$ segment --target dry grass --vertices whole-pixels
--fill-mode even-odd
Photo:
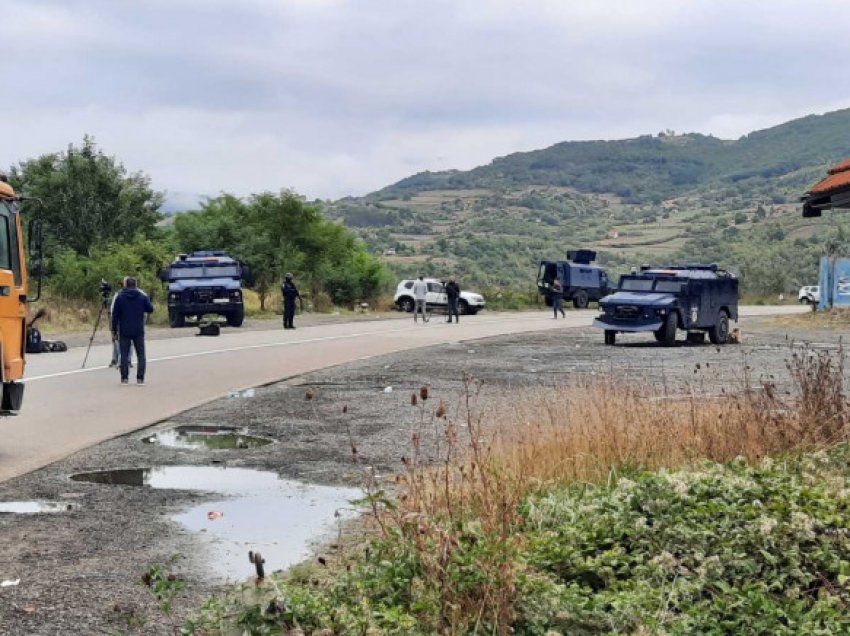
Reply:
[[[484,412],[476,407],[480,386],[468,379],[466,397],[459,419],[448,416],[446,405],[424,392],[411,400],[418,412],[411,433],[411,453],[404,461],[406,470],[398,479],[401,490],[398,505],[373,502],[373,512],[385,532],[400,532],[416,550],[426,579],[437,581],[446,633],[460,633],[470,629],[470,617],[480,617],[507,630],[513,619],[515,583],[523,565],[515,558],[522,541],[521,504],[531,495],[561,483],[603,481],[623,470],[671,468],[704,459],[724,462],[741,456],[753,461],[766,456],[829,446],[850,437],[850,405],[845,394],[844,356],[800,348],[792,350],[787,369],[794,388],[791,395],[780,396],[770,383],[755,392],[744,370],[741,392],[712,398],[697,396],[674,400],[644,387],[624,387],[614,379],[579,382],[554,388],[515,391]],[[477,565],[487,575],[474,587],[459,583],[456,566],[473,527],[492,549],[476,556]],[[426,456],[441,458],[436,462],[422,459]]]
[[[850,309],[829,309],[829,310],[781,316],[777,316],[770,319],[773,324],[784,327],[791,327],[812,330],[823,329],[827,330],[836,329],[846,329],[850,324]]]
[[[36,323],[38,327],[45,335],[90,331],[96,320],[100,304],[96,302],[77,299],[69,299],[57,296],[46,296],[35,307],[46,310],[46,315]],[[257,319],[272,319],[282,315],[282,301],[280,291],[276,289],[266,297],[265,310],[261,310],[259,296],[253,289],[243,289],[243,299],[246,317]],[[329,296],[322,292],[311,297],[305,290],[304,308],[309,312],[328,313],[335,311],[358,312],[362,310],[352,307],[339,308],[335,306]],[[155,311],[148,324],[151,326],[164,327],[168,325],[167,311],[162,297],[160,293],[154,297]],[[369,305],[368,312],[386,312],[394,308],[391,296],[384,295]],[[107,313],[103,313],[101,328],[106,329]]]

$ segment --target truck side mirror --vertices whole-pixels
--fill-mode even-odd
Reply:
[[[27,302],[35,302],[39,300],[41,296],[43,273],[43,230],[41,221],[33,219],[28,223],[28,253],[30,272],[37,282],[37,291],[36,296],[27,296]]]

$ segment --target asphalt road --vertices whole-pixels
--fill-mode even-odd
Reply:
[[[410,350],[412,355],[428,355],[425,351],[413,351],[431,345],[524,332],[589,326],[597,311],[568,311],[566,320],[553,320],[549,311],[514,313],[485,313],[464,319],[459,325],[445,323],[442,315],[435,315],[428,324],[415,324],[408,315],[395,320],[318,325],[290,331],[223,330],[220,337],[196,337],[194,329],[186,330],[188,336],[148,341],[148,370],[145,386],[121,385],[116,371],[105,366],[111,356],[111,345],[93,346],[87,368],[81,369],[86,348],[78,347],[63,353],[28,356],[24,406],[20,415],[0,420],[0,482],[36,469],[100,442],[142,428],[235,391],[273,382],[326,367],[388,353]],[[784,306],[741,307],[741,317],[772,315],[808,311],[805,307]]]

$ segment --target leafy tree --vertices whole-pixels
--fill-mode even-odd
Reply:
[[[138,236],[152,237],[157,223],[162,218],[159,211],[164,195],[151,189],[149,177],[141,173],[129,174],[121,163],[97,149],[93,137],[85,136],[80,146],[69,145],[66,152],[46,154],[34,159],[27,160],[11,168],[10,179],[13,185],[35,200],[28,208],[32,217],[43,221],[54,244],[61,248],[68,248],[79,254],[91,256],[95,247],[114,242],[130,242]]]
[[[346,303],[356,299],[374,298],[386,283],[388,274],[381,264],[366,252],[365,244],[344,227],[326,219],[318,206],[304,202],[303,198],[289,191],[283,191],[278,194],[266,192],[243,199],[227,194],[206,201],[199,212],[179,215],[175,220],[176,240],[181,249],[187,251],[218,248],[226,249],[249,266],[263,310],[269,293],[278,283],[286,272],[295,272],[314,294],[325,290],[335,302]]]

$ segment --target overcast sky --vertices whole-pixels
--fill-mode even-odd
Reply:
[[[132,170],[144,170],[174,203],[225,190],[241,194],[289,187],[313,199],[366,193],[424,169],[470,168],[510,152],[540,148],[563,140],[620,138],[672,128],[678,132],[696,131],[731,138],[796,117],[850,106],[850,65],[846,64],[850,18],[846,0],[772,1],[722,0],[184,0],[5,0],[0,166],[65,147],[88,133]]]

